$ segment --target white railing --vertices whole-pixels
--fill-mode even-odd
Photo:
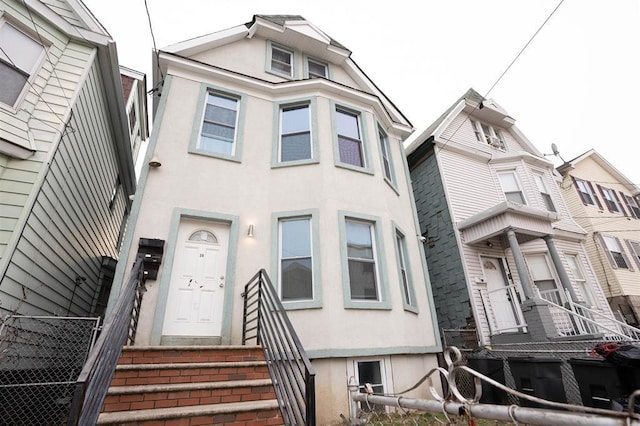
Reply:
[[[480,294],[485,310],[489,324],[490,330],[492,334],[497,334],[510,331],[516,331],[527,326],[519,308],[518,297],[514,284],[500,288],[491,290],[483,289],[479,289]]]
[[[616,320],[595,310],[583,306],[572,301],[570,296],[567,294],[567,308],[553,302],[546,298],[539,292],[541,299],[547,303],[554,318],[554,323],[557,318],[556,327],[561,335],[570,336],[600,333],[604,334],[608,339],[617,340],[636,340],[640,338],[640,330],[629,325]]]

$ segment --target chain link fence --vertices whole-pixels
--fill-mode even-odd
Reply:
[[[6,316],[0,325],[0,424],[22,426],[49,426],[66,424],[75,384],[98,331],[99,318],[48,317],[40,316]]]

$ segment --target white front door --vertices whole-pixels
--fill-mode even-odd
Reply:
[[[218,223],[186,219],[181,221],[178,234],[163,328],[163,336],[183,336],[212,337],[221,336],[229,230],[229,226]]]
[[[505,271],[502,259],[481,256],[482,267],[487,287],[487,291],[497,330],[497,332],[514,331],[518,328],[519,309],[515,286],[509,284]]]

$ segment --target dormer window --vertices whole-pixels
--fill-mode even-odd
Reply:
[[[293,59],[294,55],[292,51],[282,47],[271,44],[270,49],[270,71],[274,73],[285,77],[292,78],[293,76]]]
[[[476,138],[480,142],[486,143],[493,147],[501,150],[505,150],[505,143],[502,135],[499,129],[497,129],[492,126],[471,120],[473,126]]]
[[[319,77],[324,78],[328,78],[328,64],[318,61],[314,59],[308,58],[307,60],[307,64],[308,78],[317,78]]]

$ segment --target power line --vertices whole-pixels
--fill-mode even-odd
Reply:
[[[164,81],[164,76],[159,63],[159,53],[157,49],[154,33],[152,25],[152,21],[150,15],[149,9],[148,7],[147,0],[144,0],[144,4],[146,12],[148,19],[149,27],[152,39],[154,52],[156,57],[156,64],[161,77],[160,81]],[[155,88],[151,90],[156,90],[156,88]]]
[[[483,102],[492,91],[523,53],[554,14],[565,0],[561,0],[526,43],[507,67],[493,84],[483,97]],[[466,122],[473,113],[480,107],[482,107],[482,101],[472,109],[472,110],[458,126],[451,136],[445,139],[445,143],[438,150],[439,153],[455,135]]]

